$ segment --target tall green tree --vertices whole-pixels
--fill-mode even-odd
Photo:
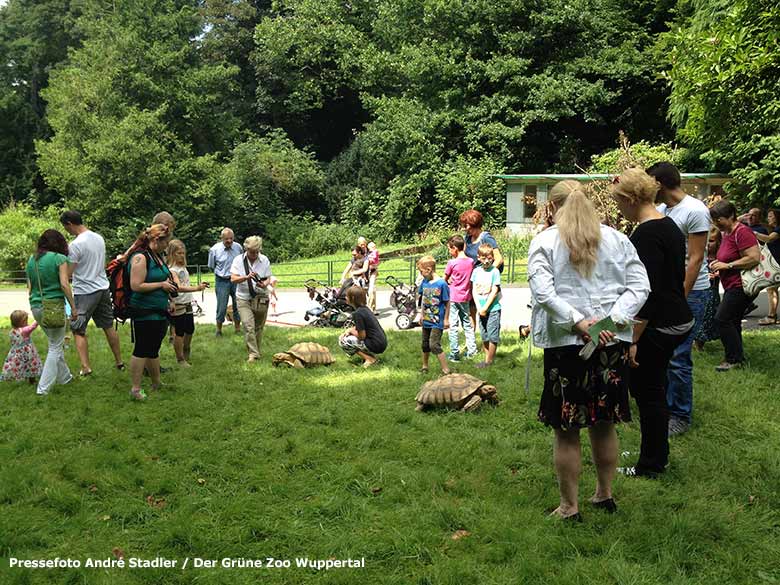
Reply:
[[[67,205],[83,210],[90,222],[125,238],[162,208],[188,219],[194,209],[204,215],[196,219],[219,224],[230,210],[218,204],[224,199],[217,158],[231,147],[240,134],[240,120],[232,113],[231,100],[235,86],[236,67],[203,60],[199,41],[204,29],[196,1],[174,0],[119,0],[110,2],[98,1],[88,4],[78,23],[86,35],[82,46],[71,53],[68,63],[52,73],[49,87],[42,93],[48,104],[48,118],[55,135],[49,140],[37,142],[40,166],[49,184],[62,194]]]
[[[35,202],[50,203],[54,194],[47,192],[37,168],[33,141],[46,137],[50,133],[46,118],[45,104],[40,92],[47,87],[49,74],[53,67],[65,60],[68,48],[77,42],[78,33],[74,26],[75,10],[69,0],[10,0],[0,7],[0,204],[5,204],[11,199],[21,200],[30,198]]]
[[[737,182],[747,187],[747,192],[740,193],[746,202],[762,204],[780,203],[780,43],[780,7],[766,0],[737,0],[726,3],[722,0],[698,0],[684,5],[688,13],[674,30],[663,37],[661,48],[668,54],[670,65],[668,76],[671,83],[670,115],[679,130],[679,136],[708,161],[712,169],[730,172]]]

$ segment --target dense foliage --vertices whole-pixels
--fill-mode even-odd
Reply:
[[[376,239],[398,239],[431,228],[452,228],[460,210],[480,207],[492,228],[504,223],[503,183],[493,176],[505,172],[571,172],[589,166],[592,157],[613,148],[620,130],[651,150],[674,139],[673,120],[693,161],[701,154],[711,170],[733,171],[758,200],[778,197],[780,153],[777,131],[777,9],[765,2],[706,0],[631,0],[519,1],[357,0],[347,3],[328,0],[9,0],[0,10],[0,201],[23,201],[39,211],[50,205],[81,208],[91,225],[105,233],[112,249],[121,249],[156,210],[167,209],[179,219],[180,231],[196,260],[225,224],[235,228],[240,238],[260,232],[280,259],[340,247],[345,234],[358,229]]]
[[[670,115],[680,130],[680,136],[706,159],[714,169],[728,171],[745,189],[745,197],[750,203],[763,205],[780,203],[780,43],[780,6],[767,0],[737,0],[727,3],[722,0],[696,0],[689,5],[689,16],[673,31],[664,36],[664,46],[668,51],[670,66],[668,73],[672,86]]]

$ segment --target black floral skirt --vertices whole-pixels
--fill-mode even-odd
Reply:
[[[627,352],[630,344],[622,342],[594,352],[589,360],[585,361],[577,355],[583,346],[576,345],[544,349],[544,385],[538,415],[539,420],[545,424],[563,430],[588,427],[602,421],[614,423],[631,421],[631,414],[629,405]]]

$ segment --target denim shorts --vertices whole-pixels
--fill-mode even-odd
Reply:
[[[479,326],[480,336],[483,342],[491,342],[498,345],[500,340],[500,326],[501,310],[490,311],[487,316],[483,317],[478,314],[477,317]]]

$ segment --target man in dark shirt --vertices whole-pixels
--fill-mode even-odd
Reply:
[[[762,222],[762,211],[758,208],[751,208],[749,212],[739,217],[739,221],[747,225],[754,233],[758,233],[766,236],[768,233]]]

